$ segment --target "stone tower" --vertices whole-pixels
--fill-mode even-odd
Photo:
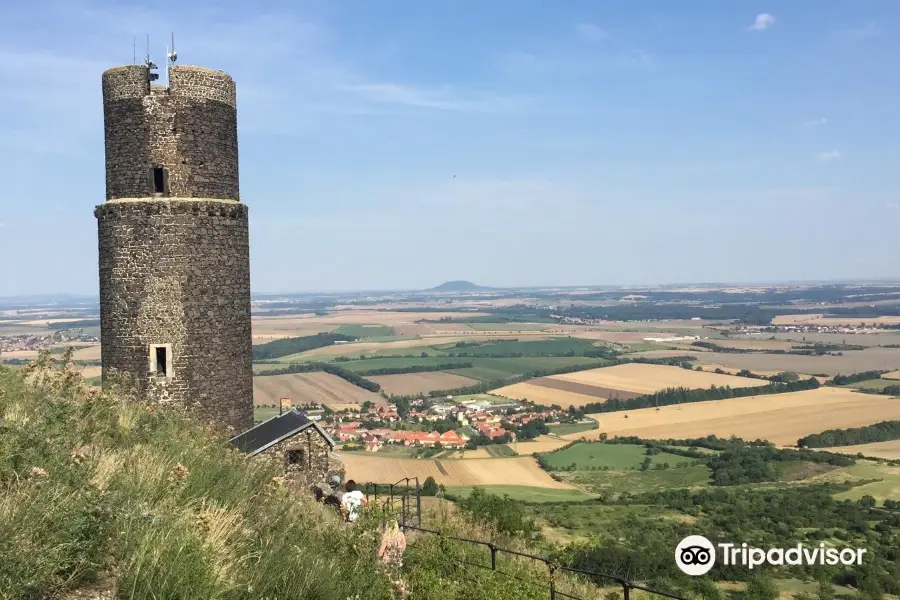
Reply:
[[[151,400],[200,406],[204,417],[241,431],[253,425],[252,354],[248,226],[248,210],[239,195],[235,81],[224,72],[192,66],[169,66],[168,85],[155,84],[154,64],[112,67],[102,74],[105,129],[106,201],[94,210],[98,223],[102,361],[104,378],[117,371],[134,378],[141,393]]]

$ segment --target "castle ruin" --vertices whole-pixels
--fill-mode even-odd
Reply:
[[[102,364],[104,381],[116,371],[131,377],[148,400],[200,406],[203,417],[241,432],[253,425],[252,353],[248,224],[248,209],[239,196],[236,90],[234,82],[225,72],[191,66],[168,66],[168,85],[155,84],[155,66],[148,60],[145,64],[115,67],[102,74],[105,131],[106,201],[94,210],[98,221]]]

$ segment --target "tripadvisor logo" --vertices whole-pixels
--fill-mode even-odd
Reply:
[[[859,548],[842,548],[827,547],[821,542],[817,548],[799,544],[790,548],[773,548],[765,549],[748,546],[748,544],[722,543],[715,545],[703,536],[693,535],[685,538],[676,546],[675,557],[677,566],[686,574],[694,576],[704,575],[716,564],[717,553],[723,565],[730,566],[743,566],[751,569],[766,564],[775,566],[790,565],[823,565],[834,566],[839,564],[846,566],[861,565],[863,556],[867,550]]]

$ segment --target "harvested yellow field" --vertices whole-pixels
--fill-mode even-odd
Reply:
[[[726,438],[733,435],[747,440],[766,439],[781,446],[795,446],[798,438],[831,429],[860,427],[886,420],[900,419],[900,402],[890,397],[860,393],[848,388],[822,387],[814,390],[667,406],[591,415],[600,423],[600,429],[564,436],[568,439],[598,439],[602,432],[612,437],[618,435],[633,435],[650,439],[678,439],[695,438],[713,435]]]
[[[551,451],[571,443],[571,440],[548,436],[542,435],[530,441],[515,442],[508,445],[520,455],[531,455]]]
[[[813,324],[813,325],[834,326],[839,325],[858,326],[864,324],[876,324],[889,325],[900,324],[900,316],[882,316],[873,318],[857,317],[827,317],[822,314],[807,314],[803,315],[780,315],[773,318],[772,323],[774,325]]]
[[[85,379],[96,377],[100,377],[102,374],[102,366],[86,366],[84,367],[75,367],[80,370],[81,374]]]
[[[439,390],[450,390],[478,384],[478,380],[455,374],[437,371],[433,372],[398,374],[367,377],[372,381],[378,383],[388,395],[411,395]]]
[[[684,387],[693,389],[708,388],[712,386],[749,387],[764,385],[768,382],[748,378],[689,370],[673,366],[631,363],[610,367],[600,368],[553,376],[548,379],[571,382],[595,387],[644,394],[648,394],[671,387]]]
[[[253,377],[254,405],[277,405],[282,397],[291,398],[294,404],[320,403],[331,407],[352,405],[356,407],[368,400],[375,404],[385,405],[386,401],[380,395],[356,386],[337,376],[322,372],[313,372],[266,376],[257,376]]]
[[[511,485],[561,489],[572,489],[569,484],[553,480],[546,471],[542,470],[532,457],[502,458],[467,460],[426,460],[385,458],[375,455],[369,456],[357,454],[341,454],[340,458],[346,467],[347,478],[360,482],[393,483],[407,477],[418,477],[420,482],[431,476],[440,484],[456,486]]]
[[[886,373],[881,376],[884,379],[896,380],[900,380],[900,371],[891,371],[893,372]]]
[[[875,442],[866,444],[838,447],[823,448],[820,450],[831,452],[850,454],[855,455],[862,452],[863,456],[881,458],[891,460],[900,460],[900,440],[889,440],[891,441]]]
[[[695,365],[699,366],[705,371],[714,371],[719,368],[727,373],[734,375],[741,371],[742,369],[723,365],[716,363],[696,362]],[[774,376],[779,374],[784,371],[766,371],[754,370],[753,373],[764,376]],[[813,376],[807,374],[797,373],[798,377],[801,379],[808,379]],[[820,383],[823,383],[830,378],[818,376]],[[701,354],[699,358],[703,358]]]
[[[602,402],[604,397],[588,395],[570,391],[550,388],[532,383],[525,382],[507,386],[488,392],[490,395],[519,400],[527,401],[546,406],[557,404],[566,409],[570,406],[580,407],[590,403]]]
[[[74,352],[73,357],[76,360],[101,360],[101,349],[99,343],[98,345],[90,346],[78,349]]]

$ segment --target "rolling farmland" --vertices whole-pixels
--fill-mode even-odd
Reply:
[[[335,409],[351,406],[356,407],[367,400],[380,405],[386,404],[385,400],[378,394],[358,387],[337,376],[322,372],[292,374],[254,377],[254,405],[265,405],[278,404],[280,397],[290,397],[295,404],[320,403]]]
[[[611,437],[633,435],[649,439],[685,439],[714,435],[727,438],[733,435],[747,440],[766,439],[780,446],[794,446],[800,437],[832,429],[858,427],[886,420],[900,419],[900,402],[890,397],[860,393],[846,388],[822,387],[814,390],[685,404],[593,415],[600,422],[600,429],[564,436],[568,439],[599,439],[600,433],[607,433]]]
[[[612,398],[626,399],[662,390],[670,387],[707,388],[712,386],[749,387],[766,385],[766,381],[720,374],[692,371],[678,367],[632,363],[534,379],[495,390],[491,394],[515,399],[526,400],[546,405],[558,404],[565,408],[572,406],[578,407]]]
[[[714,363],[738,369],[748,369],[756,373],[789,371],[812,374],[820,373],[831,375],[856,373],[871,370],[900,370],[900,348],[889,348],[873,347],[865,350],[843,352],[842,356],[825,355],[821,356],[778,354],[736,354],[711,352],[694,354],[705,362]]]
[[[372,376],[367,378],[377,383],[390,395],[411,395],[421,393],[426,393],[436,390],[446,390],[470,386],[478,383],[478,380],[451,373],[438,371],[433,372],[398,374],[394,375]]]
[[[548,473],[542,470],[531,457],[460,460],[431,460],[395,459],[344,453],[339,458],[344,462],[348,477],[360,482],[393,483],[407,477],[418,477],[421,481],[430,476],[445,486],[469,486],[502,485],[527,486],[558,489],[570,489],[571,485],[553,480]]]
[[[672,387],[683,387],[692,389],[707,388],[712,386],[749,387],[767,385],[765,381],[741,377],[694,371],[672,366],[632,363],[611,367],[553,376],[552,378],[596,387],[625,391],[640,394],[646,394]]]

